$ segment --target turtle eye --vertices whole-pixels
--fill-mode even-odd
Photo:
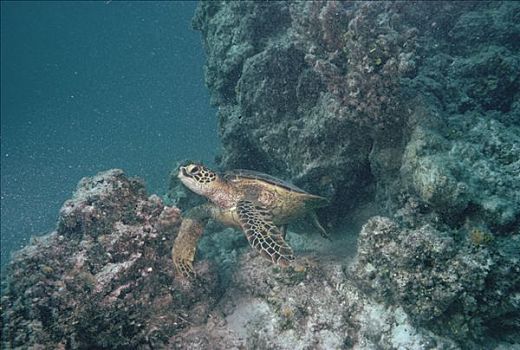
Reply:
[[[200,167],[198,166],[193,166],[189,171],[189,172],[191,175],[195,175],[199,173],[200,171]]]

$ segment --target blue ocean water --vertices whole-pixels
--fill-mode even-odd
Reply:
[[[68,198],[81,178],[109,168],[122,168],[127,174],[144,177],[150,192],[162,193],[166,189],[168,174],[176,160],[184,158],[200,159],[211,163],[219,146],[216,130],[215,111],[209,107],[208,92],[203,83],[203,69],[204,57],[199,33],[189,28],[197,2],[19,2],[1,1],[1,262],[3,267],[8,260],[10,252],[26,244],[30,236],[46,233],[54,228],[60,205]]]

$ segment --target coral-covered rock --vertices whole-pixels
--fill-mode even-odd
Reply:
[[[205,328],[199,328],[183,338],[189,348],[204,349],[200,344],[210,344],[218,338],[216,349],[226,349],[236,347],[255,349],[375,349],[417,348],[434,349],[458,349],[457,345],[451,340],[438,336],[423,328],[415,326],[410,318],[400,307],[388,306],[370,299],[352,283],[345,271],[344,261],[333,256],[318,258],[304,257],[294,267],[284,270],[270,266],[254,252],[249,252],[241,257],[233,274],[232,283],[212,315],[211,320]]]
[[[224,149],[218,160],[221,169],[250,168],[290,180],[310,192],[330,197],[332,204],[319,213],[331,229],[338,229],[330,244],[290,231],[286,237],[294,248],[298,261],[286,270],[273,267],[249,249],[243,235],[232,229],[222,230],[211,223],[200,241],[196,269],[200,278],[189,284],[174,279],[169,252],[183,211],[201,200],[184,189],[172,173],[169,197],[176,206],[166,206],[158,196],[147,197],[142,184],[115,170],[82,180],[73,198],[63,205],[56,231],[33,242],[16,255],[8,270],[2,301],[2,346],[6,348],[158,348],[223,349],[236,348],[301,349],[496,349],[519,345],[520,236],[520,160],[519,17],[519,2],[385,2],[309,1],[305,2],[205,1],[200,3],[193,24],[202,34],[207,55],[206,76],[212,103],[218,106],[219,131]],[[358,238],[356,228],[365,223]]]
[[[518,290],[520,266],[516,254],[519,248],[518,235],[496,238],[484,227],[467,227],[457,234],[450,235],[427,225],[417,229],[402,228],[391,219],[373,218],[364,227],[359,239],[357,260],[351,269],[356,247],[351,239],[326,242],[317,234],[314,239],[289,232],[288,239],[296,248],[297,260],[287,269],[273,266],[254,251],[247,249],[244,236],[232,229],[205,235],[200,244],[201,261],[194,266],[199,277],[191,282],[174,280],[170,255],[170,248],[181,218],[178,208],[165,206],[157,195],[147,197],[141,183],[127,177],[120,171],[108,171],[83,180],[71,200],[66,202],[60,216],[58,230],[34,241],[15,256],[4,282],[2,301],[2,347],[7,348],[137,348],[142,349],[165,348],[214,349],[244,348],[311,349],[347,348],[352,349],[393,349],[400,348],[448,349],[490,347],[496,344],[491,336],[512,342],[516,341]],[[420,211],[410,202],[405,217],[418,216],[421,223]],[[104,211],[106,218],[90,215]]]
[[[330,197],[332,206],[320,213],[332,225],[340,223],[338,218],[356,216],[354,209],[362,205],[372,206],[375,214],[393,215],[409,197],[419,198],[443,222],[451,225],[482,216],[488,225],[502,232],[513,232],[519,228],[518,167],[518,151],[519,69],[517,35],[519,31],[517,16],[518,4],[509,2],[477,3],[418,2],[409,7],[400,2],[324,2],[265,3],[205,2],[200,4],[194,24],[203,34],[207,54],[206,77],[214,101],[219,107],[218,115],[223,148],[220,164],[222,168],[251,168],[292,180],[302,188]],[[270,25],[266,25],[266,15],[274,15]],[[508,194],[500,188],[511,188]]]
[[[491,245],[493,238],[473,227],[454,237],[444,232],[439,231],[427,225],[413,230],[401,228],[397,223],[387,218],[373,217],[363,228],[359,236],[357,260],[352,270],[359,286],[365,291],[375,296],[377,300],[392,305],[398,304],[418,324],[424,325],[438,333],[460,341],[474,340],[480,342],[486,334],[499,338],[515,336],[511,329],[518,326],[518,318],[514,311],[517,307],[515,292],[520,286],[520,279],[515,271],[520,271],[520,265],[514,253],[503,246],[503,241]],[[518,247],[519,236],[515,235],[510,241],[514,250]],[[497,319],[509,326],[499,330],[495,325]],[[487,307],[491,303],[495,311]]]
[[[515,232],[520,226],[520,182],[517,177],[520,172],[520,134],[516,127],[508,127],[494,119],[484,118],[480,113],[468,113],[464,115],[456,115],[449,119],[448,130],[443,130],[444,136],[434,130],[418,127],[414,131],[404,153],[401,171],[402,183],[409,187],[410,192],[418,194],[421,200],[430,205],[432,209],[443,214],[444,219],[452,225],[468,219],[485,223],[498,232]]]
[[[314,2],[234,3],[200,3],[195,25],[203,34],[208,59],[206,77],[218,114],[223,150],[220,160],[221,168],[249,167],[291,180],[311,192],[331,197],[331,206],[320,213],[331,226],[338,227],[342,218],[359,222],[362,215],[384,214],[394,219],[375,218],[368,222],[360,234],[358,260],[350,276],[366,292],[388,307],[399,307],[414,327],[423,327],[458,341],[460,347],[472,347],[492,336],[518,342],[515,332],[520,324],[516,316],[518,279],[512,276],[518,268],[518,261],[506,246],[516,247],[520,225],[520,172],[519,85],[518,3],[508,2]],[[272,323],[267,306],[256,299],[257,316]],[[251,284],[256,292],[273,287],[268,276]],[[284,21],[276,17],[268,27],[264,25],[269,11],[290,15]],[[382,321],[382,331],[372,334],[371,340],[388,338]],[[242,286],[250,283],[239,275]],[[407,334],[406,326],[395,333]],[[372,346],[391,347],[387,342]],[[231,250],[238,248],[234,243],[227,245]],[[225,46],[217,39],[226,37]],[[255,338],[252,330],[246,339]],[[273,335],[272,326],[266,332]]]
[[[60,212],[58,228],[55,232],[37,239],[16,254],[8,268],[2,299],[2,348],[151,348],[164,347],[170,338],[188,325],[204,321],[215,300],[216,275],[202,263],[197,266],[201,283],[188,290],[174,279],[170,255],[171,246],[180,221],[180,212],[177,208],[165,206],[156,195],[148,197],[141,182],[127,177],[119,170],[111,170],[81,181],[72,199],[65,202]]]
[[[369,155],[390,143],[397,149],[402,148],[402,127],[406,114],[397,97],[399,77],[413,72],[414,31],[393,18],[398,15],[394,8],[379,3],[347,4],[342,2],[258,3],[203,3],[199,7],[195,22],[197,28],[202,31],[208,56],[206,79],[219,110],[220,127],[224,151],[221,158],[221,166],[225,168],[251,168],[292,180],[307,190],[331,197],[333,204],[325,214],[330,221],[352,209],[354,203],[367,200],[374,194],[373,177],[370,171]],[[394,156],[401,152],[385,153],[388,162],[377,163],[381,174],[396,173]],[[284,20],[271,19],[268,27],[260,24],[267,20],[264,16],[274,12],[287,15]],[[251,30],[251,18],[259,22],[254,28],[254,36],[237,35]],[[234,49],[247,43],[253,48],[247,51]],[[229,36],[226,48],[218,38],[224,35]],[[233,69],[227,69],[228,62],[241,62]],[[215,80],[226,84],[215,84]]]
[[[311,192],[331,197],[331,206],[319,213],[334,228],[344,219],[360,223],[362,217],[384,214],[394,219],[375,218],[366,223],[360,235],[358,260],[346,279],[355,281],[364,304],[372,295],[380,304],[353,313],[368,317],[361,324],[376,325],[376,318],[395,322],[377,310],[388,307],[407,318],[412,328],[398,327],[392,333],[402,340],[419,328],[455,340],[459,344],[389,342],[389,324],[382,320],[364,339],[357,324],[353,344],[384,348],[477,347],[494,338],[518,343],[518,260],[510,249],[517,249],[520,224],[520,172],[519,85],[518,2],[420,2],[408,3],[315,1],[258,3],[202,2],[194,22],[203,35],[208,58],[206,77],[215,104],[219,107],[218,117],[223,146],[220,162],[221,168],[251,168],[289,179]],[[275,339],[283,319],[271,313],[269,303],[255,298],[243,302],[257,311],[237,311],[239,320],[261,318],[264,324],[236,330],[254,346],[284,347],[288,344],[265,343],[265,337],[255,335],[259,327]],[[340,347],[336,334],[351,334],[351,328],[334,328],[334,322],[321,315],[334,334],[329,338],[312,332],[319,345],[306,343],[305,323],[288,336],[295,345],[324,347],[326,337],[330,347]],[[276,284],[270,275],[255,280],[256,268],[233,275],[240,285],[251,286],[250,294],[267,295]],[[275,12],[284,16],[284,21],[277,17],[267,27],[265,14]],[[239,251],[238,240],[225,245],[234,252]],[[320,276],[311,276],[310,281],[329,280],[324,271]],[[214,249],[215,261],[222,261],[222,253]],[[327,291],[315,291],[317,300]],[[282,295],[295,294],[281,287]],[[331,295],[322,297],[335,303]]]

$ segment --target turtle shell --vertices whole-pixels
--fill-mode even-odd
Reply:
[[[238,181],[241,179],[250,179],[262,181],[269,184],[274,186],[278,186],[287,190],[306,195],[313,196],[307,192],[291,183],[272,176],[267,174],[250,170],[236,169],[224,173],[223,178],[228,181]]]

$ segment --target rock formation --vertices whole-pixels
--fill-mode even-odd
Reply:
[[[168,206],[157,195],[147,196],[142,183],[115,169],[81,181],[73,198],[62,207],[56,231],[33,242],[14,256],[2,285],[2,344],[4,348],[135,349],[508,349],[520,345],[520,233],[520,52],[520,4],[513,2],[263,2],[201,1],[192,24],[202,34],[207,55],[206,80],[218,115],[223,151],[218,160],[220,168],[250,168],[284,178],[311,192],[330,197],[331,205],[318,213],[333,233],[332,243],[310,233],[287,233],[298,258],[293,266],[281,270],[256,255],[240,232],[210,224],[200,243],[196,267],[198,278],[190,284],[175,280],[169,252],[184,210],[200,200],[183,190],[173,174],[168,198],[177,206]]]

